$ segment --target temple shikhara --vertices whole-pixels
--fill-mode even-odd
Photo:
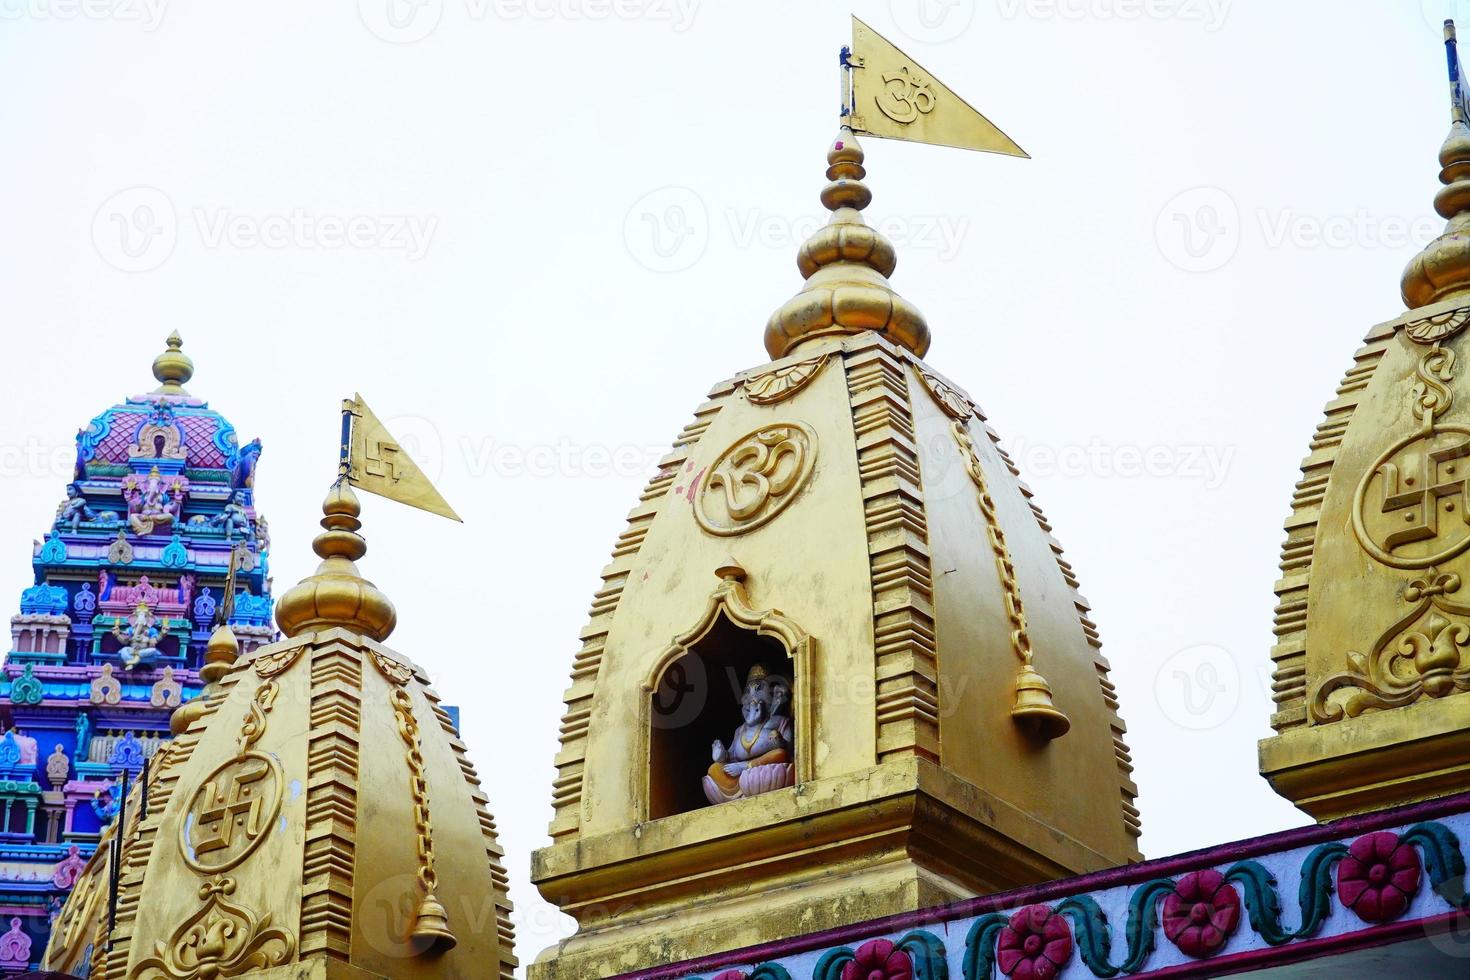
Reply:
[[[1402,274],[1406,311],[1370,329],[1309,444],[1290,502],[1276,606],[1272,729],[1250,764],[1315,825],[1146,861],[1123,713],[1091,609],[1046,517],[975,398],[929,354],[932,325],[892,283],[899,256],[864,217],[873,200],[860,137],[898,138],[1025,156],[1018,145],[901,51],[858,21],[844,64],[843,111],[819,196],[831,219],[798,250],[799,290],[783,303],[774,282],[764,361],[714,384],[633,506],[581,630],[563,706],[546,705],[545,742],[558,737],[548,839],[525,867],[506,868],[490,811],[494,799],[531,790],[478,774],[425,669],[386,644],[399,613],[357,566],[368,552],[357,489],[456,517],[359,395],[343,401],[341,459],[323,505],[316,572],[271,602],[267,527],[254,508],[256,442],[241,444],[230,424],[182,388],[193,371],[175,336],[153,365],[160,387],[103,413],[79,434],[75,477],[35,555],[0,693],[0,793],[6,812],[0,871],[12,930],[0,936],[0,972],[92,980],[480,980],[964,980],[1145,977],[1470,977],[1466,878],[1470,825],[1470,120],[1452,25],[1445,28],[1453,99],[1435,206],[1449,226]],[[553,948],[516,954],[507,884],[522,875],[578,926]]]

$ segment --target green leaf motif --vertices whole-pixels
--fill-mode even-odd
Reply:
[[[1155,946],[1154,931],[1159,921],[1157,906],[1160,899],[1175,890],[1175,882],[1170,879],[1155,879],[1139,887],[1130,898],[1128,919],[1126,929],[1129,954],[1121,968],[1123,972],[1138,972],[1151,954]]]
[[[1419,846],[1423,854],[1433,890],[1453,906],[1459,908],[1467,908],[1466,880],[1466,865],[1457,836],[1443,825],[1436,822],[1426,822],[1413,826],[1403,834],[1401,841]]]
[[[855,955],[852,949],[848,947],[841,947],[826,952],[817,963],[812,976],[812,980],[841,980],[842,969],[846,964],[855,960]]]
[[[1291,938],[1298,939],[1314,935],[1331,912],[1334,892],[1333,871],[1336,865],[1347,852],[1347,846],[1339,842],[1332,842],[1319,846],[1309,853],[1302,866],[1299,893],[1299,903],[1301,910],[1301,925]]]
[[[909,954],[914,966],[914,980],[948,980],[948,966],[945,948],[941,940],[931,932],[916,930],[897,940],[895,947]]]
[[[1112,978],[1120,972],[1120,968],[1111,965],[1111,928],[1104,913],[1096,901],[1085,895],[1065,899],[1054,909],[1055,913],[1067,917],[1071,922],[1079,957],[1095,976],[1103,978]]]
[[[1281,922],[1282,909],[1277,890],[1277,881],[1263,865],[1253,859],[1237,863],[1223,875],[1226,882],[1238,883],[1242,888],[1251,927],[1270,945],[1275,946],[1285,944],[1294,938],[1293,934],[1283,929]]]
[[[962,963],[963,980],[990,980],[995,959],[995,949],[1000,931],[1009,923],[1009,916],[997,913],[991,913],[976,920],[967,934],[965,952]]]

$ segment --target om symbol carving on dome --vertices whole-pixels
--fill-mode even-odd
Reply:
[[[765,426],[738,440],[723,452],[702,478],[694,502],[694,515],[701,527],[711,534],[726,536],[744,533],[771,521],[795,499],[809,477],[815,460],[817,439],[813,430],[801,422],[780,422]]]
[[[1421,359],[1412,393],[1412,412],[1421,424],[1418,431],[1394,443],[1371,464],[1356,490],[1352,516],[1354,532],[1365,551],[1380,563],[1404,570],[1430,568],[1456,557],[1470,545],[1470,427],[1438,421],[1452,404],[1454,353],[1436,345]]]
[[[195,794],[180,828],[179,845],[186,864],[199,874],[212,874],[228,870],[240,864],[255,850],[274,826],[282,799],[284,781],[280,765],[271,756],[251,751],[230,760],[215,769],[203,782]]]

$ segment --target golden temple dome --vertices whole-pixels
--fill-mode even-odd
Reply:
[[[1470,506],[1470,377],[1470,142],[1453,24],[1446,22],[1454,109],[1451,131],[1440,152],[1442,187],[1434,202],[1449,228],[1410,263],[1401,280],[1408,312],[1371,328],[1315,431],[1292,498],[1276,591],[1272,737],[1260,742],[1260,769],[1277,792],[1320,821],[1462,792],[1470,753],[1463,731],[1470,700],[1470,657],[1461,652],[1470,633]]]
[[[167,349],[156,357],[152,366],[154,377],[160,382],[159,393],[172,394],[185,394],[183,387],[192,377],[194,372],[194,364],[191,358],[182,352],[182,338],[176,330],[166,340]]]
[[[860,149],[845,130],[830,149],[824,199],[834,218],[800,250],[807,289],[773,315],[764,337],[774,360],[715,385],[637,502],[605,568],[572,668],[553,792],[552,844],[534,855],[532,877],[543,895],[578,920],[580,931],[537,959],[532,980],[584,980],[833,927],[1137,860],[1139,821],[1123,724],[1089,609],[1041,511],[970,396],[919,358],[930,342],[922,316],[888,287],[894,249],[860,220],[868,199]]]
[[[339,484],[325,501],[324,533],[314,543],[323,566],[283,599],[280,625],[289,638],[240,656],[226,626],[210,639],[206,693],[176,710],[186,721],[157,756],[77,883],[60,915],[44,961],[47,969],[72,972],[90,962],[90,977],[185,980],[246,976],[266,980],[401,980],[496,977],[511,980],[516,964],[503,855],[481,786],[451,719],[420,668],[378,641],[390,632],[395,618],[387,598],[358,576],[353,562],[365,552],[354,494]],[[115,921],[108,915],[107,890],[115,837],[120,832]]]

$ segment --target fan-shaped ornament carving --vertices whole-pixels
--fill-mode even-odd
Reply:
[[[1405,334],[1414,342],[1427,345],[1436,344],[1462,331],[1470,321],[1470,307],[1465,307],[1408,321],[1403,327]]]
[[[974,405],[967,397],[952,386],[928,371],[918,368],[917,373],[933,399],[951,418],[962,421],[968,419],[974,412]]]
[[[810,383],[821,371],[830,355],[824,354],[785,367],[748,378],[744,384],[747,398],[753,403],[761,405],[775,404],[791,397]]]

